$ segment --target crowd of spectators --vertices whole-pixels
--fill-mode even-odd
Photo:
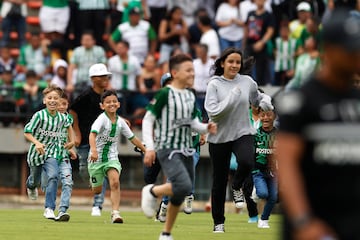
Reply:
[[[353,9],[355,14],[360,15],[360,0],[242,0],[119,0],[44,0],[39,12],[40,32],[32,32],[26,37],[27,0],[2,0],[1,12],[2,37],[0,43],[0,113],[4,123],[8,124],[9,115],[3,113],[29,113],[41,107],[41,91],[49,83],[55,83],[69,93],[72,100],[91,84],[88,74],[88,68],[95,63],[106,63],[113,74],[109,87],[119,91],[119,98],[124,106],[121,113],[132,120],[141,119],[145,107],[160,86],[160,76],[167,71],[169,57],[180,52],[188,53],[194,58],[195,70],[195,89],[198,93],[198,105],[203,108],[203,97],[206,90],[206,81],[210,78],[212,64],[222,50],[230,46],[241,48],[247,56],[254,56],[256,63],[251,75],[260,86],[269,85],[285,87],[289,89],[298,87],[304,82],[311,71],[320,66],[321,40],[321,22],[333,8],[345,5]],[[21,51],[16,60],[10,54],[10,35],[13,30],[18,32],[16,45]]]

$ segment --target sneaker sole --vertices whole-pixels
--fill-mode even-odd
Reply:
[[[183,210],[185,214],[189,214],[187,215],[192,214],[192,210],[190,211]]]
[[[111,222],[113,223],[117,223],[122,224],[123,223],[123,219],[121,218],[117,218]]]
[[[55,221],[64,222],[68,222],[70,219],[70,215],[66,214],[63,215],[58,218],[55,218]]]
[[[224,233],[224,231],[213,231],[213,233]]]

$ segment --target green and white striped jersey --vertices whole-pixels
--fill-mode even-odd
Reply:
[[[295,38],[290,38],[286,41],[285,41],[279,37],[275,40],[276,57],[275,60],[275,72],[284,71],[290,70],[295,68],[295,55],[296,47],[297,43]]]
[[[193,147],[192,140],[191,128],[190,126],[192,121],[195,117],[195,96],[189,89],[177,89],[170,86],[166,86],[159,91],[147,107],[147,110],[156,116],[155,127],[155,150],[164,149],[180,149],[191,148]]]
[[[30,166],[38,166],[44,163],[47,158],[52,158],[61,159],[63,147],[61,139],[67,138],[67,133],[64,133],[64,128],[68,128],[71,124],[67,115],[57,112],[55,116],[50,115],[50,114],[46,108],[35,113],[32,117],[30,121],[26,124],[24,129],[24,133],[31,133],[35,139],[45,145],[45,154],[41,155],[36,151],[35,144],[31,143],[27,156],[27,161]]]
[[[117,117],[116,123],[112,123],[110,119],[105,112],[101,113],[91,126],[91,132],[97,134],[96,139],[96,147],[98,154],[98,158],[97,162],[105,162],[114,160],[118,161],[118,146],[120,139],[120,134],[124,135],[124,136],[130,140],[136,136],[134,134],[126,123],[125,120],[118,116]]]

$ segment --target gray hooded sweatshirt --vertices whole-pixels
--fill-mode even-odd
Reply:
[[[223,143],[235,140],[245,135],[254,135],[256,132],[250,121],[249,112],[250,103],[253,105],[258,106],[263,96],[258,90],[257,84],[250,76],[237,74],[234,79],[230,80],[227,79],[222,76],[212,76],[208,84],[205,99],[205,108],[211,121],[217,123],[217,134],[209,134],[208,138],[208,142],[213,143]]]

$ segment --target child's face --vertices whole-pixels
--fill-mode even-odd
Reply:
[[[265,111],[261,110],[259,114],[259,117],[262,123],[262,126],[266,128],[272,127],[274,122],[275,116],[274,112],[272,111]]]
[[[57,106],[57,111],[61,113],[66,113],[68,108],[69,102],[68,104],[68,100],[64,98],[60,98],[59,101],[58,108]]]
[[[150,69],[151,70],[155,68],[156,66],[156,61],[153,56],[149,56],[151,55],[147,56],[144,62],[144,66],[146,69]]]
[[[4,83],[7,84],[11,84],[13,79],[13,76],[11,72],[4,72],[1,77]]]
[[[57,70],[57,74],[59,77],[64,79],[66,76],[67,75],[66,68],[62,67],[59,67]]]
[[[120,102],[118,100],[117,96],[111,95],[109,96],[107,96],[100,105],[102,110],[103,110],[107,113],[116,113],[116,112],[120,107]]]
[[[43,102],[46,106],[47,109],[51,112],[56,111],[59,103],[60,97],[59,93],[55,91],[52,91],[50,92],[44,96],[43,101]]]
[[[230,53],[226,58],[221,64],[221,65],[224,69],[224,77],[228,79],[233,79],[237,74],[240,70],[241,66],[241,55],[237,53]]]
[[[281,26],[280,32],[280,36],[283,38],[287,38],[289,35],[289,28],[284,26],[282,28]]]
[[[172,79],[175,79],[183,84],[187,87],[189,87],[193,86],[194,78],[194,69],[193,64],[191,61],[187,61],[182,63],[178,65],[178,68],[171,74],[175,77]]]

